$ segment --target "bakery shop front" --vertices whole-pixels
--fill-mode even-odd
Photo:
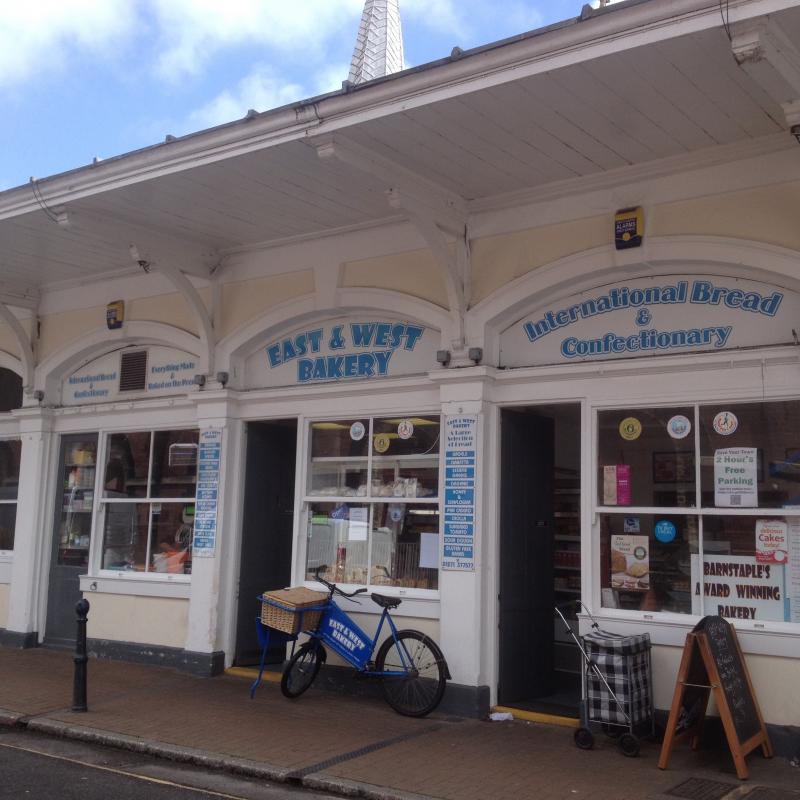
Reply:
[[[753,671],[771,679],[756,681],[761,696],[770,697],[797,666],[800,607],[800,355],[796,328],[800,303],[794,279],[773,275],[770,281],[755,281],[732,268],[712,274],[686,271],[613,280],[581,290],[552,290],[547,303],[513,308],[497,328],[498,369],[493,388],[499,429],[497,514],[499,520],[498,701],[501,705],[575,717],[580,695],[580,655],[552,610],[557,604],[585,633],[588,621],[576,601],[581,600],[606,629],[621,633],[650,632],[654,645],[656,708],[668,708],[683,638],[700,617],[717,613],[734,621]]]

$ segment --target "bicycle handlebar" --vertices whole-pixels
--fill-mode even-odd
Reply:
[[[364,587],[358,589],[351,593],[344,592],[336,585],[328,581],[320,576],[320,572],[327,571],[327,565],[320,565],[315,570],[315,580],[327,587],[331,594],[335,593],[347,598],[352,598],[356,595],[365,593],[369,590]]]

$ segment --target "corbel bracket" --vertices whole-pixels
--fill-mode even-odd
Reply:
[[[8,325],[17,343],[21,361],[23,390],[27,393],[33,392],[34,384],[35,362],[33,345],[31,340],[20,321],[5,302],[0,302],[0,319]]]
[[[456,193],[394,161],[364,146],[340,137],[329,136],[315,139],[313,144],[321,160],[335,160],[348,165],[373,178],[385,189],[389,206],[402,212],[417,229],[426,242],[441,270],[447,290],[448,302],[456,333],[456,345],[464,343],[464,317],[470,300],[470,251],[468,235],[468,211],[466,201]]]

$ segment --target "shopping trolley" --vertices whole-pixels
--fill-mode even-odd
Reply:
[[[633,757],[640,753],[640,736],[654,733],[654,720],[651,673],[651,644],[649,633],[625,636],[603,631],[580,600],[554,607],[582,655],[582,697],[580,713],[580,727],[574,732],[575,745],[582,749],[591,749],[594,745],[593,725],[599,725],[604,734],[617,739],[623,755]],[[575,604],[591,621],[591,632],[580,638],[573,630],[561,610]]]

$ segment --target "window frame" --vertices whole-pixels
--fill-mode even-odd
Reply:
[[[369,507],[368,532],[371,540],[375,506],[381,504],[425,505],[436,509],[438,517],[439,548],[437,574],[437,588],[432,589],[368,583],[364,584],[340,582],[336,584],[346,591],[366,587],[384,594],[416,598],[422,600],[438,600],[440,596],[442,548],[443,502],[443,449],[440,436],[444,425],[444,416],[440,409],[393,412],[388,410],[362,412],[354,411],[323,416],[310,416],[302,419],[303,431],[302,458],[298,459],[299,479],[297,526],[297,570],[300,580],[306,586],[319,589],[319,584],[307,577],[308,539],[307,533],[313,504],[345,502]],[[372,480],[374,457],[372,445],[374,422],[388,417],[429,417],[438,419],[440,432],[439,447],[435,461],[431,458],[431,468],[434,464],[437,471],[437,493],[435,497],[382,497],[369,495]],[[310,494],[312,470],[313,425],[320,422],[343,421],[353,422],[359,420],[368,420],[369,424],[364,436],[367,441],[366,456],[353,457],[366,462],[367,495],[362,496],[339,496]],[[367,566],[369,571],[372,549],[370,545]],[[374,609],[353,609],[371,611]]]
[[[153,531],[153,514],[152,507],[154,503],[176,503],[197,505],[197,477],[195,477],[195,493],[188,497],[156,497],[152,495],[154,445],[155,436],[159,433],[168,433],[178,431],[193,431],[197,433],[199,445],[200,428],[195,424],[175,424],[167,426],[133,426],[123,429],[104,429],[100,431],[97,457],[98,467],[95,479],[95,495],[98,499],[93,524],[90,559],[90,571],[86,578],[97,578],[108,585],[107,581],[119,579],[142,584],[151,583],[177,583],[186,585],[191,582],[192,574],[156,572],[150,568],[151,550]],[[145,504],[149,505],[147,546],[148,559],[145,571],[102,568],[106,514],[108,506],[113,505],[130,505]],[[143,434],[150,435],[146,489],[146,495],[142,497],[110,498],[105,496],[104,476],[107,467],[111,436],[117,435]]]
[[[14,543],[16,543],[16,529],[19,494],[20,469],[18,469],[17,476],[17,496],[13,500],[9,500],[0,498],[0,505],[11,505],[15,506],[15,520]],[[20,442],[20,467],[21,469],[22,451],[22,437],[10,435],[12,436],[0,436],[0,442]],[[14,547],[10,549],[0,549],[0,562],[9,562],[13,559]]]

